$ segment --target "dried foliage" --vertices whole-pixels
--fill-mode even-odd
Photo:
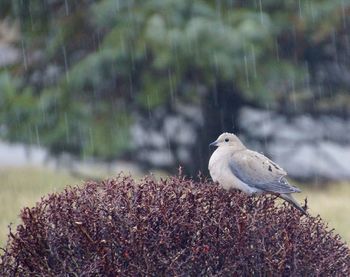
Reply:
[[[237,191],[228,192],[206,180],[195,181],[179,177],[158,181],[148,177],[138,183],[129,177],[120,176],[115,179],[105,181],[100,183],[88,182],[82,187],[67,188],[64,192],[50,195],[42,200],[33,208],[25,208],[21,214],[23,222],[14,233],[10,232],[9,241],[0,261],[0,276],[277,276],[350,276],[350,256],[348,247],[342,242],[339,236],[328,230],[319,217],[305,217],[287,204],[276,205],[274,196],[249,197]]]

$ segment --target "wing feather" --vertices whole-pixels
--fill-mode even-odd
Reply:
[[[242,150],[234,153],[231,157],[229,163],[229,167],[232,173],[239,179],[243,182],[250,186],[267,192],[282,193],[286,193],[301,192],[298,188],[291,186],[285,178],[287,174],[282,168],[263,155],[257,152],[249,150]]]

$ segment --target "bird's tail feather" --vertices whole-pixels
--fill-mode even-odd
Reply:
[[[300,211],[305,215],[309,215],[308,214],[300,205],[294,198],[291,194],[280,194],[280,197],[285,200],[287,201]]]

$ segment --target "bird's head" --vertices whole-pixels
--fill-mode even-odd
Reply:
[[[217,140],[208,145],[211,145],[209,146],[224,147],[231,147],[235,150],[245,149],[245,147],[242,142],[241,142],[237,136],[231,133],[222,133],[217,139]]]

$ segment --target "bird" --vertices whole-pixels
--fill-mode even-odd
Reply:
[[[308,215],[306,211],[299,204],[291,194],[301,192],[300,188],[290,185],[286,178],[287,173],[283,168],[262,154],[247,148],[234,133],[223,133],[213,142],[209,145],[217,148],[210,157],[208,167],[210,175],[214,182],[218,182],[225,190],[237,189],[249,195],[255,195],[267,193],[274,194],[290,203],[304,215]]]

